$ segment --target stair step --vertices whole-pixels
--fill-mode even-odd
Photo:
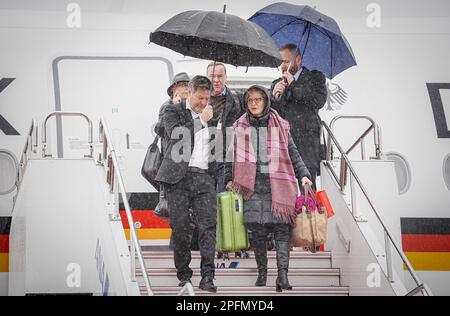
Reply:
[[[331,259],[332,255],[331,252],[320,252],[316,253],[302,252],[296,252],[292,251],[290,254],[290,259],[303,259],[307,258],[322,259],[324,258]],[[143,252],[144,258],[173,258],[173,252]],[[191,254],[192,258],[200,258],[200,252],[194,250]],[[268,251],[268,258],[276,258],[276,251]],[[254,258],[254,252],[249,250],[248,254]],[[230,253],[231,257],[234,258],[234,253]]]
[[[324,287],[331,286],[340,286],[340,269],[296,269],[294,268],[289,270],[289,278],[291,285],[303,287],[306,286]],[[225,287],[233,287],[237,286],[252,287],[257,277],[257,268],[241,268],[239,269],[217,269],[215,282],[216,286]],[[152,286],[159,287],[163,286],[176,287],[179,282],[176,277],[176,269],[169,268],[163,269],[146,269]],[[276,269],[268,269],[268,284],[275,284],[278,273]],[[198,285],[201,279],[200,274],[200,269],[193,269],[193,275],[192,281],[194,285]],[[139,284],[143,284],[141,269],[137,269],[137,273]]]
[[[211,293],[199,290],[200,289],[194,287],[195,295],[198,296],[268,296],[349,296],[349,287],[294,287],[292,291],[284,291],[281,293],[277,293],[275,287],[219,287],[217,293]],[[155,295],[162,296],[176,296],[180,293],[181,289],[180,287],[154,287],[153,290]],[[139,287],[143,296],[147,294],[145,287]]]
[[[290,268],[332,268],[331,253],[327,252],[314,254],[303,252],[292,252],[290,258]],[[169,252],[145,252],[143,255],[147,268],[174,268],[173,253]],[[216,266],[219,269],[227,267],[240,268],[256,268],[255,255],[253,252],[249,252],[250,259],[235,258],[235,254],[230,254],[230,260],[218,259],[215,260]],[[268,252],[268,268],[277,268],[276,257],[276,252]],[[199,252],[193,252],[192,257],[191,266],[196,267],[200,266],[201,257]]]

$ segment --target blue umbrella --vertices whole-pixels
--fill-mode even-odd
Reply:
[[[253,16],[249,20],[259,25],[272,37],[279,48],[287,44],[296,44],[302,53],[303,57],[303,65],[311,70],[318,70],[325,74],[325,76],[331,79],[335,77],[342,72],[356,65],[356,60],[349,44],[335,20],[327,16],[308,6],[285,3],[279,2],[266,7],[259,11]]]

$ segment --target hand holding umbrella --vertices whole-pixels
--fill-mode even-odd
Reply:
[[[293,44],[297,46],[302,53],[302,64],[310,70],[317,70],[322,72],[327,77],[331,79],[346,70],[356,65],[356,60],[349,44],[335,20],[308,6],[300,5],[294,5],[286,3],[276,3],[262,9],[252,16],[249,20],[261,26],[272,37],[279,48],[289,44]],[[298,56],[293,56],[294,60]]]
[[[279,101],[286,90],[287,86],[288,88],[288,84],[285,79],[276,84],[273,92],[276,100]]]

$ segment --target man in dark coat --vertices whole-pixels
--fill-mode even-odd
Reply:
[[[167,93],[170,98],[161,106],[159,114],[159,119],[154,129],[155,133],[160,137],[162,142],[161,151],[163,155],[167,146],[167,140],[165,136],[163,118],[166,107],[171,104],[174,105],[179,105],[187,99],[188,93],[188,85],[190,78],[188,74],[183,72],[176,75],[175,76],[172,81],[171,86],[167,89]]]
[[[296,45],[290,44],[281,48],[280,52],[284,62],[281,66],[283,77],[275,81],[272,86],[272,105],[280,114],[285,119],[290,123],[292,136],[296,145],[302,156],[307,167],[311,174],[315,189],[316,187],[316,178],[320,172],[320,161],[325,158],[320,141],[321,129],[321,120],[319,114],[319,110],[323,108],[326,102],[327,98],[326,78],[321,72],[308,70],[306,67],[302,67],[302,57]]]
[[[178,277],[182,286],[191,281],[193,272],[189,266],[191,259],[191,252],[190,248],[193,231],[189,209],[194,210],[199,232],[199,244],[201,256],[201,276],[200,289],[215,293],[217,289],[214,284],[215,266],[214,262],[216,241],[217,207],[215,184],[215,165],[211,148],[211,141],[212,137],[207,124],[213,118],[213,109],[208,104],[210,96],[211,83],[207,77],[196,76],[189,82],[189,95],[187,100],[178,106],[168,105],[165,111],[163,120],[165,133],[168,138],[168,146],[163,161],[156,178],[157,181],[164,183],[166,191],[170,213],[170,218],[173,229],[174,259]]]
[[[225,191],[226,183],[224,179],[225,165],[224,163],[226,158],[227,146],[230,142],[233,125],[238,118],[245,113],[242,106],[242,96],[233,92],[226,86],[227,82],[227,71],[226,67],[223,63],[213,62],[207,66],[207,75],[213,85],[212,94],[210,100],[210,104],[213,108],[214,114],[213,119],[209,122],[209,126],[215,128],[221,132],[217,134],[216,145],[217,150],[216,155],[218,162],[216,166],[217,168],[216,176],[217,182],[217,192],[220,193]]]
[[[168,138],[165,133],[163,119],[165,111],[167,106],[172,105],[179,105],[183,102],[185,102],[188,96],[188,86],[190,79],[189,75],[186,72],[176,74],[172,80],[170,87],[167,89],[167,93],[170,98],[161,106],[159,114],[159,119],[154,129],[155,133],[161,138],[161,149],[162,156],[163,158],[168,145]],[[191,246],[191,250],[199,250],[198,243],[198,231],[196,221],[194,215],[192,211],[192,221],[191,225],[195,228],[193,235]],[[166,196],[163,184],[160,184],[160,202],[166,198]],[[169,249],[173,249],[173,241],[171,237]]]
[[[227,71],[226,67],[223,63],[213,62],[207,66],[207,77],[211,80],[213,87],[210,100],[210,104],[213,108],[214,114],[213,119],[209,122],[209,126],[216,128],[216,160],[217,158],[216,170],[217,194],[226,191],[225,172],[225,164],[226,160],[227,146],[230,142],[232,134],[232,127],[236,120],[245,112],[242,107],[242,95],[231,91],[227,86]],[[218,258],[221,259],[225,255],[219,251]],[[241,256],[241,252],[236,252],[236,256]]]

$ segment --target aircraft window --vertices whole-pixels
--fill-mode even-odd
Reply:
[[[403,155],[396,153],[387,153],[386,156],[388,160],[394,161],[395,165],[395,169],[398,182],[399,194],[402,195],[408,192],[410,188],[411,184],[411,169],[409,164],[407,160]]]
[[[450,190],[450,154],[445,158],[444,163],[444,179],[448,189]]]
[[[18,165],[17,160],[13,153],[5,150],[0,150],[0,195],[5,195],[10,193],[14,191],[16,184]]]

